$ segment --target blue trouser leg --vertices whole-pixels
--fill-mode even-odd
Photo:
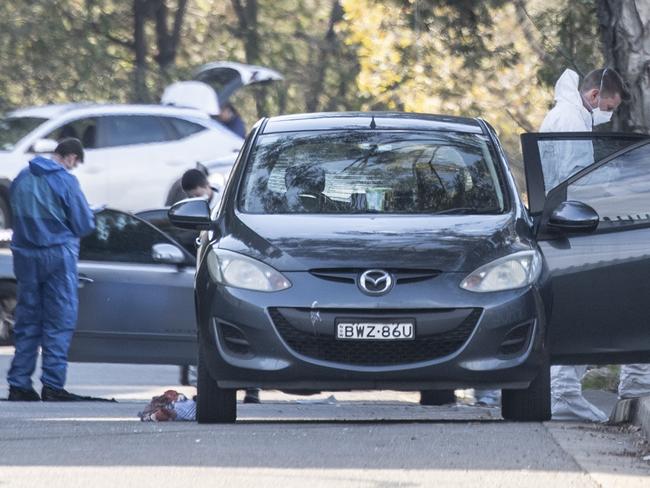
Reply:
[[[7,378],[9,385],[20,388],[27,389],[32,387],[31,377],[35,369],[39,346],[41,345],[43,300],[41,286],[39,279],[39,259],[30,253],[22,253],[14,252],[14,271],[17,281],[17,302],[15,312],[15,328],[14,332],[15,354]]]
[[[52,251],[50,258],[49,274],[43,284],[43,324],[42,347],[42,372],[41,383],[56,389],[61,389],[65,386],[67,367],[67,360],[68,352],[76,324],[78,307],[78,293],[77,258],[74,252],[63,246]]]

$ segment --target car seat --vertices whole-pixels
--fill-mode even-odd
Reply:
[[[288,208],[291,211],[311,213],[321,212],[327,199],[323,193],[326,182],[326,172],[319,166],[303,164],[304,165],[291,166],[286,169],[284,178],[285,184],[287,190],[285,196]]]
[[[94,125],[90,125],[86,127],[83,133],[81,141],[84,148],[95,148],[96,128]]]

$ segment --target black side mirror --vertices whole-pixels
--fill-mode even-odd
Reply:
[[[599,221],[599,216],[595,210],[587,204],[577,201],[565,201],[560,204],[552,213],[549,219],[548,226],[551,229],[569,233],[588,233],[592,232],[597,228]]]
[[[208,230],[211,224],[209,203],[205,198],[192,198],[183,200],[173,205],[168,212],[168,216],[171,223],[175,226],[180,228],[196,230]]]

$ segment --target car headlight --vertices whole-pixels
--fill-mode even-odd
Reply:
[[[522,288],[535,282],[539,276],[541,269],[541,255],[535,250],[518,252],[498,259],[479,268],[466,277],[461,283],[461,288],[474,292],[491,292]]]
[[[214,281],[229,286],[251,290],[267,292],[280,291],[291,287],[290,281],[273,268],[259,261],[235,252],[212,248],[207,257],[208,268],[210,275]]]

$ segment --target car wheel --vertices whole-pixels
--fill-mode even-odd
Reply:
[[[420,393],[420,405],[431,406],[439,406],[448,404],[452,404],[456,402],[455,391],[453,390],[422,390]]]
[[[13,345],[14,327],[14,315],[16,304],[16,284],[11,282],[0,282],[0,345]]]
[[[550,420],[551,416],[550,366],[548,361],[544,361],[537,376],[531,383],[527,389],[517,390],[512,390],[506,389],[502,390],[502,416],[505,420],[531,422],[538,422]]]
[[[7,229],[11,228],[11,219],[12,221],[11,210],[8,201],[4,197],[0,197],[0,229]]]
[[[203,359],[203,353],[199,344],[198,372],[197,385],[197,421],[200,423],[233,423],[236,419],[236,389],[221,389],[215,380],[211,376]]]

